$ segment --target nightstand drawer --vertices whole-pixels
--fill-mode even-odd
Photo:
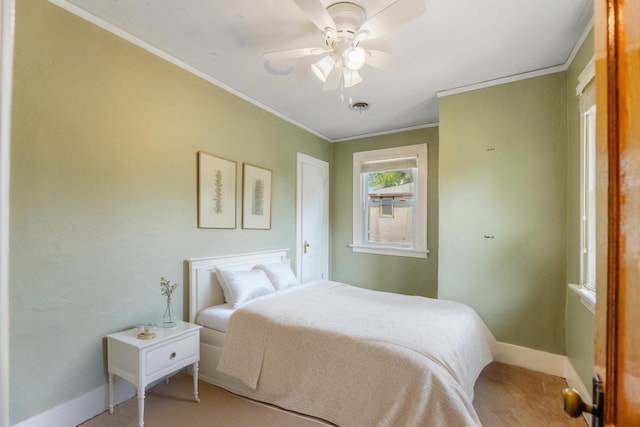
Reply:
[[[167,344],[155,349],[149,351],[146,356],[146,375],[149,376],[157,372],[178,364],[188,359],[195,357],[198,346],[198,335],[195,334]]]

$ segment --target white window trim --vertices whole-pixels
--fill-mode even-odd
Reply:
[[[581,131],[580,136],[581,175],[580,194],[580,277],[581,284],[568,284],[571,290],[580,296],[581,303],[591,312],[595,313],[596,296],[595,289],[595,283],[589,285],[585,272],[585,233],[587,233],[585,222],[586,221],[585,214],[586,205],[585,194],[585,185],[588,185],[583,177],[586,158],[585,147],[586,149],[586,137],[584,117],[592,109],[595,104],[595,89],[592,83],[595,77],[595,62],[593,57],[578,77],[578,84],[576,90],[576,95],[580,98],[579,102]]]
[[[578,84],[576,88],[576,96],[581,96],[585,89],[588,85],[595,77],[595,57],[592,57],[578,77]]]
[[[348,246],[355,252],[422,258],[426,258],[429,252],[427,248],[427,143],[408,146],[397,147],[353,153],[353,243]],[[418,157],[418,175],[415,189],[418,193],[418,200],[414,208],[414,214],[418,219],[416,223],[414,247],[406,248],[376,244],[366,244],[362,234],[364,219],[364,199],[361,193],[363,187],[361,181],[361,164],[366,162],[384,160],[391,158]]]
[[[595,277],[592,277],[592,269],[595,268],[595,231],[591,228],[595,227],[595,218],[591,217],[593,208],[595,193],[591,194],[590,189],[593,184],[592,180],[595,175],[595,170],[591,170],[596,166],[590,163],[590,159],[592,154],[588,151],[594,149],[587,139],[590,135],[592,139],[596,136],[586,128],[596,119],[592,116],[595,106],[595,91],[592,85],[584,92],[580,108],[581,120],[581,143],[580,154],[581,158],[580,169],[581,176],[580,193],[580,284],[586,288],[591,290],[595,290]],[[588,122],[585,120],[588,116],[592,119]]]
[[[569,288],[574,292],[580,296],[580,300],[583,305],[590,311],[595,314],[596,293],[584,286],[577,284],[568,284]]]

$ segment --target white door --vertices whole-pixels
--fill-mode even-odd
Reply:
[[[329,193],[329,167],[328,163],[303,154],[298,153],[297,158],[297,226],[296,261],[297,276],[302,283],[318,279],[328,279]]]

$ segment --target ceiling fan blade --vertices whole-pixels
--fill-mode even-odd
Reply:
[[[296,58],[317,55],[332,51],[330,49],[310,48],[298,48],[296,49],[286,50],[267,53],[263,54],[263,58],[266,60],[278,60]]]
[[[335,30],[336,26],[333,20],[320,0],[294,0],[298,6],[308,17],[313,23],[317,27],[324,32],[327,28],[331,28]]]
[[[392,55],[385,52],[378,50],[372,49],[367,51],[367,57],[366,64],[380,69],[384,69],[388,68],[391,63],[393,59]]]
[[[386,8],[365,22],[358,31],[355,37],[359,40],[370,39],[378,37],[395,28],[398,27],[422,14],[426,9],[425,4],[425,0],[397,0]]]
[[[342,67],[336,66],[328,75],[325,82],[323,86],[323,90],[328,91],[337,89],[340,83],[342,75]]]

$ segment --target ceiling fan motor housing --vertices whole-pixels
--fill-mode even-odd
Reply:
[[[355,35],[358,30],[366,20],[366,13],[361,7],[353,3],[345,2],[340,2],[327,7],[327,11],[336,25],[335,32],[333,28],[326,28],[324,36],[326,45],[332,48],[337,45],[351,43]]]

